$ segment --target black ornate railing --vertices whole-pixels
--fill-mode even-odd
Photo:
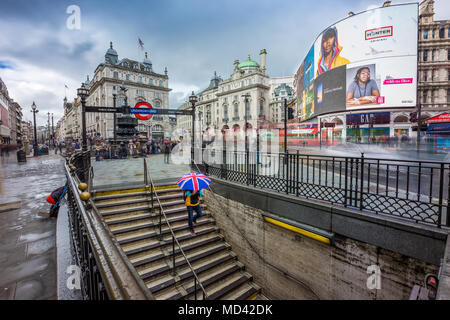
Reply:
[[[204,173],[219,178],[239,183],[305,198],[324,201],[363,211],[394,216],[422,223],[427,223],[438,226],[450,226],[449,208],[450,188],[449,181],[450,163],[441,162],[381,159],[361,157],[339,157],[306,155],[298,153],[271,153],[235,151],[205,149],[201,151],[203,162],[199,166]],[[221,164],[214,163],[217,158],[221,158]]]
[[[68,189],[67,196],[69,223],[69,230],[71,237],[71,245],[76,262],[81,271],[81,288],[83,299],[87,300],[132,299],[154,299],[121,249],[119,245],[96,209],[91,199],[82,198],[82,190],[80,190],[80,182],[86,181],[91,183],[93,171],[90,166],[84,168],[83,165],[89,163],[87,158],[88,152],[83,153],[79,152],[68,159],[64,166]]]

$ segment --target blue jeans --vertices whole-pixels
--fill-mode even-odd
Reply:
[[[189,221],[189,227],[190,231],[194,231],[193,226],[193,221],[195,221],[202,216],[202,213],[200,204],[196,206],[187,206],[188,215]],[[193,218],[193,211],[195,210],[197,214]]]

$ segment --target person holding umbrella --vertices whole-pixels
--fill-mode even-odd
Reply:
[[[189,228],[191,235],[196,235],[193,225],[202,215],[200,200],[200,196],[202,196],[202,189],[207,188],[212,180],[201,173],[192,172],[185,175],[176,182],[184,192],[184,199],[188,214],[188,218]],[[194,209],[196,213],[195,217],[193,217]]]

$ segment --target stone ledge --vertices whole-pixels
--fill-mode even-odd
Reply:
[[[0,195],[0,212],[3,212],[21,208],[21,201],[19,198],[15,197],[11,197],[2,195],[1,197]]]

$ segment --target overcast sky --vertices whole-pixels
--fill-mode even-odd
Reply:
[[[234,59],[245,60],[248,54],[258,62],[260,49],[267,49],[267,65],[269,76],[274,77],[293,75],[317,36],[324,28],[346,17],[349,11],[356,13],[382,5],[383,0],[286,0],[282,1],[268,0],[146,0],[109,1],[103,0],[77,1],[23,0],[0,0],[0,76],[8,88],[10,96],[22,106],[25,120],[32,120],[30,106],[34,100],[39,109],[38,124],[45,124],[48,112],[54,113],[55,123],[63,114],[62,102],[65,95],[71,100],[76,96],[76,90],[88,75],[92,78],[94,70],[103,60],[111,40],[121,59],[125,57],[142,62],[143,52],[139,49],[138,38],[142,40],[152,62],[154,71],[164,74],[164,67],[168,68],[171,108],[178,107],[188,96],[192,90],[196,91],[207,87],[214,71],[225,80],[232,74]],[[81,12],[80,30],[68,30],[67,21],[71,14],[65,12],[70,5],[78,5]],[[435,20],[450,19],[450,0],[435,0]],[[393,5],[411,1],[392,1]]]

